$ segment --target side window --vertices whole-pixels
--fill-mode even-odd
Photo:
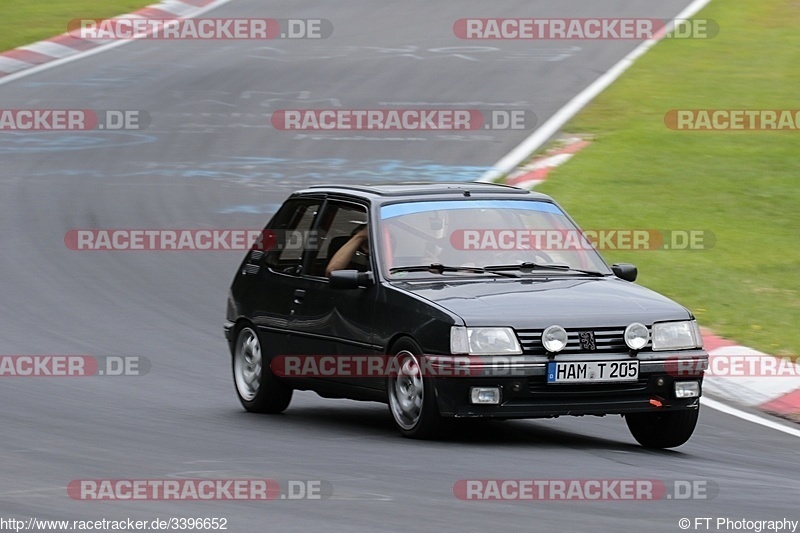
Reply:
[[[273,232],[275,247],[267,253],[266,265],[276,271],[294,274],[299,274],[304,250],[312,225],[321,205],[321,199],[302,199],[287,202],[276,215],[274,221],[267,230]]]
[[[322,220],[317,229],[325,237],[318,241],[319,249],[318,254],[310,266],[309,274],[313,276],[325,276],[325,270],[332,257],[352,238],[353,234],[366,225],[368,220],[367,210],[363,206],[347,203],[331,202],[327,206]],[[347,268],[351,268],[365,271],[371,268],[367,245],[355,251]]]

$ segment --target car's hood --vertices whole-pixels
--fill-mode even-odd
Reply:
[[[655,321],[688,319],[691,315],[684,307],[661,295],[638,285],[615,278],[550,278],[532,277],[519,279],[494,278],[481,280],[404,281],[392,285],[435,303],[460,316],[467,325],[483,325],[510,326],[520,329],[542,328],[555,323],[566,327],[606,327],[623,326],[633,322],[651,323]]]

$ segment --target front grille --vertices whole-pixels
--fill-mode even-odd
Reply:
[[[568,335],[567,345],[559,354],[628,353],[629,349],[624,341],[624,335],[625,327],[588,327],[584,328],[565,328]],[[544,329],[518,330],[517,333],[524,355],[548,355],[541,341]],[[579,339],[582,332],[594,332],[596,350],[588,350],[581,347]],[[651,352],[651,344],[649,340],[647,344],[640,352]]]

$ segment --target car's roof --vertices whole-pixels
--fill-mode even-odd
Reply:
[[[475,182],[441,182],[437,183],[423,182],[409,182],[398,184],[345,184],[315,185],[294,194],[329,193],[377,199],[396,199],[400,197],[410,197],[417,198],[426,196],[467,197],[474,195],[498,197],[522,197],[551,200],[549,196],[524,189],[502,184]]]

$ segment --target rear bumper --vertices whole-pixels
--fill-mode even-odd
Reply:
[[[549,417],[638,413],[671,410],[698,409],[699,398],[675,398],[674,383],[678,381],[698,381],[702,395],[702,381],[708,358],[705,352],[695,351],[681,356],[672,355],[658,360],[640,361],[639,379],[633,382],[554,384],[546,382],[546,363],[522,363],[512,373],[505,367],[505,373],[486,367],[492,363],[486,359],[473,363],[480,366],[481,377],[433,378],[440,413],[445,417],[506,418],[545,418]],[[471,387],[499,387],[501,392],[500,405],[474,405],[470,400]],[[478,369],[472,371],[477,375]]]

